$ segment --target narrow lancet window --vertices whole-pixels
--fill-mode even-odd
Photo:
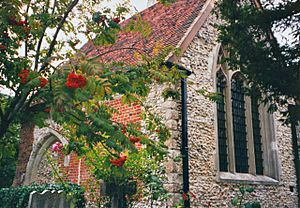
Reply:
[[[257,98],[254,96],[252,96],[251,98],[251,102],[252,122],[253,134],[254,148],[255,158],[256,174],[259,175],[263,175],[263,159],[262,144],[262,140],[259,113],[259,106]]]
[[[245,107],[245,96],[243,86],[243,82],[238,73],[232,78],[231,87],[232,112],[233,129],[234,141],[234,146],[235,164],[236,172],[241,173],[247,173],[249,165],[248,164],[247,140],[246,124]]]
[[[226,122],[225,101],[225,93],[226,79],[224,75],[220,70],[217,74],[217,86],[216,86],[218,94],[219,94],[219,98],[217,102],[217,116],[218,134],[218,138],[219,158],[219,167],[220,171],[224,171],[227,172],[228,170],[228,165],[227,136],[226,131],[227,133],[226,126]]]

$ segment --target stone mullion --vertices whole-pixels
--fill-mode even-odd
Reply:
[[[245,97],[245,101],[246,113],[245,111],[246,117],[246,123],[247,139],[248,157],[249,171],[247,171],[251,174],[255,175],[256,173],[255,158],[254,143],[253,134],[252,115],[251,102],[251,98],[248,96]]]
[[[235,173],[236,172],[235,165],[234,143],[233,129],[232,110],[231,105],[232,107],[231,94],[231,79],[228,79],[226,84],[225,93],[225,98],[226,114],[227,118],[226,118],[228,142],[228,156],[229,168],[229,172]],[[230,75],[229,77],[231,77]]]

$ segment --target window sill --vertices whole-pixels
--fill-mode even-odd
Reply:
[[[254,175],[245,173],[237,173],[223,172],[219,172],[218,177],[218,182],[238,183],[248,184],[252,184],[271,185],[278,185],[279,183],[279,181],[267,176]]]

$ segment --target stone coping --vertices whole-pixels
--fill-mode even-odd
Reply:
[[[268,185],[278,185],[279,183],[279,181],[267,176],[258,175],[254,175],[247,173],[236,173],[224,172],[220,172],[217,177],[217,181],[219,182],[238,183],[249,184]]]

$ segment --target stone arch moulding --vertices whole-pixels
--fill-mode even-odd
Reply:
[[[209,55],[208,62],[208,71],[209,69],[211,76],[212,81],[213,79],[214,89],[215,91],[216,89],[216,84],[215,79],[216,81],[216,75],[218,71],[221,71],[224,75],[227,81],[227,82],[231,79],[232,73],[227,73],[226,74],[225,69],[229,67],[225,66],[224,66],[219,63],[220,59],[221,56],[225,56],[226,51],[223,48],[221,43],[218,43],[213,49]]]
[[[27,164],[25,176],[23,184],[28,185],[35,181],[35,177],[36,177],[39,165],[46,151],[54,142],[59,141],[63,144],[63,145],[68,144],[68,140],[65,138],[63,136],[53,129],[48,127],[47,127],[40,129],[36,128],[34,134],[35,138],[34,139],[33,147],[29,160]],[[64,166],[68,166],[69,164],[70,157],[68,154],[64,159]]]

